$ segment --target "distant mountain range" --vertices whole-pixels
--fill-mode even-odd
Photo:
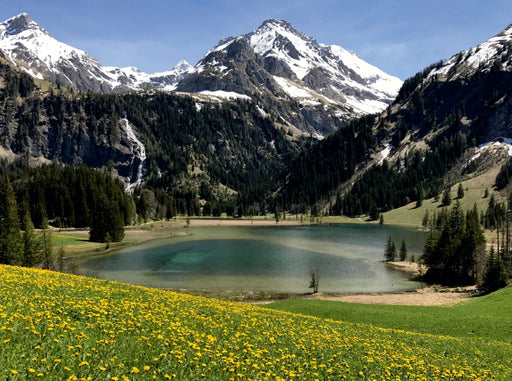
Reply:
[[[296,30],[287,22],[280,20],[267,20],[256,30],[243,36],[226,38],[213,48],[192,68],[185,60],[168,72],[147,74],[134,67],[121,68],[104,66],[84,51],[55,40],[48,32],[31,19],[25,12],[0,24],[0,49],[11,62],[36,78],[48,80],[62,86],[105,93],[152,89],[197,93],[218,98],[240,98],[251,99],[258,104],[264,114],[275,113],[278,117],[277,123],[315,135],[324,135],[333,131],[346,121],[365,114],[379,112],[392,102],[402,84],[401,80],[385,73],[339,46],[318,44],[316,40]]]
[[[196,212],[206,205],[233,209],[236,198],[239,214],[249,210],[261,213],[275,208],[303,213],[307,210],[356,215],[374,210],[386,211],[411,202],[437,196],[452,184],[484,174],[493,166],[500,166],[511,157],[512,147],[512,25],[474,48],[456,54],[446,61],[437,62],[403,82],[382,72],[340,47],[320,44],[283,20],[267,20],[258,29],[245,35],[222,40],[193,67],[183,62],[167,73],[145,74],[134,68],[107,68],[82,51],[56,41],[24,13],[0,24],[0,157],[25,157],[39,161],[54,160],[75,165],[83,163],[95,167],[108,167],[130,185],[145,183],[156,189],[164,189]],[[67,90],[30,77],[26,74],[68,87],[91,90],[86,93]],[[492,189],[494,179],[485,178],[485,186]]]
[[[191,68],[185,61],[180,62],[175,68],[167,72],[151,74],[146,74],[133,67],[122,68],[103,66],[94,58],[82,50],[72,47],[53,38],[47,31],[32,20],[25,12],[0,24],[0,49],[10,60],[14,64],[36,78],[48,80],[62,86],[75,88],[81,90],[88,90],[106,93],[155,88],[166,90],[173,90],[178,82],[182,79]]]

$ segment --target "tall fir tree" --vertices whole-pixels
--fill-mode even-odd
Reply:
[[[20,223],[18,213],[18,209],[11,181],[7,180],[0,186],[0,263],[15,265],[19,265],[22,263],[23,243],[20,228]]]
[[[448,206],[450,205],[452,200],[451,199],[450,188],[448,188],[443,192],[442,201],[442,205],[444,206]]]
[[[458,188],[457,193],[457,197],[458,199],[462,199],[464,196],[464,191],[463,187],[461,183],[460,182]]]
[[[40,261],[40,247],[35,231],[34,226],[30,218],[30,215],[27,209],[24,218],[24,222],[23,224],[25,228],[23,236],[24,251],[23,254],[22,265],[29,267],[34,265]]]
[[[399,257],[400,261],[405,261],[407,257],[408,252],[405,240],[406,239],[402,238],[401,244],[399,252]]]
[[[386,243],[385,248],[384,255],[385,261],[390,262],[395,261],[397,253],[396,250],[396,246],[390,235]]]

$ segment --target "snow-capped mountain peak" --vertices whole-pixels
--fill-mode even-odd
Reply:
[[[317,41],[301,32],[296,31],[288,22],[282,20],[270,19],[264,22],[260,27],[253,32],[245,36],[256,53],[265,57],[273,57],[287,61],[288,64],[297,77],[302,80],[312,67],[312,63],[318,63],[322,61],[319,53],[315,48]]]
[[[53,38],[49,33],[30,18],[25,12],[0,24],[0,50],[15,64],[19,66],[30,74],[41,79],[49,77],[56,79],[58,70],[55,66],[58,62],[64,59],[72,59],[83,62],[90,65],[94,65],[98,62],[92,57],[87,56],[85,52],[58,41]]]
[[[49,33],[41,27],[31,19],[27,13],[22,13],[11,18],[0,24],[3,32],[9,35],[16,35],[27,31],[28,30],[36,30],[46,34]]]
[[[343,121],[369,113],[379,112],[392,102],[402,84],[401,80],[385,73],[357,57],[354,53],[348,51],[339,46],[320,44],[312,37],[295,29],[287,21],[275,19],[267,19],[257,29],[245,35],[223,39],[200,60],[190,75],[178,85],[177,91],[202,93],[220,91],[236,93],[242,96],[250,96],[259,104],[269,104],[269,108],[286,102],[288,106],[278,106],[281,122],[314,134],[325,134],[332,131],[333,126]],[[337,122],[325,121],[333,115]]]
[[[28,14],[23,13],[0,23],[0,49],[11,62],[36,78],[48,80],[67,87],[104,92],[135,90],[147,88],[156,88],[166,90],[173,90],[179,81],[186,76],[191,69],[189,64],[184,60],[171,70],[163,73],[147,74],[134,67],[127,67],[123,68],[103,66],[93,57],[82,50],[78,49],[54,39],[47,31],[30,18]]]
[[[267,58],[272,58],[285,62],[297,78],[321,94],[338,101],[345,101],[359,113],[375,112],[385,108],[387,104],[393,100],[402,84],[401,80],[386,73],[359,58],[355,53],[348,51],[340,46],[320,44],[313,38],[293,28],[290,23],[282,20],[268,19],[259,28],[245,36],[256,53]]]

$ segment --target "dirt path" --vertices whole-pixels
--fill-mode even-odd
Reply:
[[[336,295],[319,293],[314,295],[307,296],[306,298],[311,299],[338,301],[351,303],[372,304],[399,305],[434,306],[447,306],[456,304],[470,299],[475,292],[475,288],[454,289],[450,289],[434,287],[429,287],[410,292],[394,293],[349,294],[344,294]]]

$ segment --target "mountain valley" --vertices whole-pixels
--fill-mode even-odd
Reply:
[[[437,196],[447,187],[483,172],[490,166],[504,164],[509,158],[511,64],[511,27],[478,46],[434,64],[403,83],[361,60],[354,54],[338,46],[321,44],[282,20],[266,20],[259,28],[245,35],[223,39],[193,67],[183,61],[168,73],[146,74],[133,67],[123,68],[105,67],[85,52],[56,41],[26,14],[21,14],[0,24],[0,49],[5,57],[1,60],[3,77],[1,123],[2,155],[7,158],[24,158],[33,163],[50,161],[107,168],[122,179],[132,193],[138,183],[154,191],[161,188],[171,197],[183,201],[182,213],[209,214],[215,207],[232,214],[262,213],[275,210],[354,215],[366,214],[375,207],[382,212],[396,208],[413,201]]]

